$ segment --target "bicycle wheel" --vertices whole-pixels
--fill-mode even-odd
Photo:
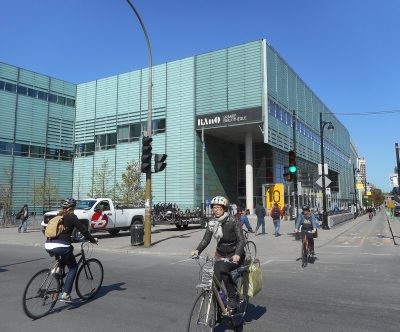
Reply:
[[[100,288],[102,284],[104,274],[103,267],[99,260],[92,258],[87,260],[84,264],[80,266],[76,278],[75,286],[77,294],[80,298],[84,300],[88,300],[92,298],[96,295]]]
[[[208,291],[202,291],[196,298],[191,309],[187,325],[186,331],[190,332],[193,331],[199,332],[202,331],[214,331],[216,321],[217,307],[216,302],[212,293]]]
[[[302,262],[302,267],[305,267],[307,264],[308,260],[308,256],[307,243],[304,241],[302,241],[302,248],[301,252]]]
[[[245,248],[246,259],[247,258],[251,258],[255,259],[256,257],[257,250],[256,245],[253,241],[246,241]]]
[[[52,275],[50,269],[45,269],[36,273],[29,281],[24,290],[22,301],[25,314],[32,319],[37,319],[43,317],[51,311],[58,299],[60,291],[60,283],[59,279]]]

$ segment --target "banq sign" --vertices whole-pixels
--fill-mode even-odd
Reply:
[[[203,127],[210,127],[227,126],[235,124],[242,123],[258,121],[262,121],[262,113],[261,108],[253,108],[249,109],[245,109],[234,111],[224,112],[204,115],[196,116],[196,128],[199,129]]]

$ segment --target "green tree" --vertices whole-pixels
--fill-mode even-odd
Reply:
[[[11,181],[11,176],[8,171],[5,177],[8,180],[4,183],[0,183],[0,220],[2,224],[9,224],[12,220],[12,202]]]
[[[371,199],[375,206],[380,206],[385,201],[385,197],[381,189],[375,188],[373,187],[371,191]]]
[[[52,179],[50,175],[46,175],[43,181],[37,184],[35,181],[34,188],[34,195],[33,202],[35,206],[42,206],[44,210],[48,211],[55,207],[59,207],[59,195],[58,197],[59,190],[58,186],[52,182]]]
[[[104,160],[99,168],[96,169],[93,174],[93,179],[92,184],[93,182],[92,192],[86,193],[90,197],[97,197],[95,198],[104,197],[113,197],[114,187],[111,182],[113,178],[112,175],[112,171],[110,168],[108,160]]]
[[[131,161],[127,163],[126,169],[121,177],[121,182],[116,183],[115,192],[115,198],[118,203],[125,206],[133,205],[136,206],[141,206],[144,204],[145,196],[145,190],[142,186],[140,182],[141,171],[140,170],[140,162]]]

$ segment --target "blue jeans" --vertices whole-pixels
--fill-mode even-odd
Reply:
[[[264,217],[258,217],[257,220],[257,224],[255,232],[256,234],[260,226],[262,227],[262,234],[265,234],[265,221]]]
[[[29,218],[24,218],[26,219],[22,219],[20,226],[18,227],[18,231],[21,231],[22,228],[25,233],[27,230],[27,219]]]
[[[243,218],[245,219],[241,219],[241,220],[246,227],[249,232],[252,232],[253,231],[249,221],[247,218]]]
[[[279,233],[280,227],[280,219],[276,219],[278,220],[273,220],[273,221],[275,228],[275,233]]]
[[[78,265],[74,256],[73,251],[73,247],[71,246],[69,247],[60,247],[49,250],[46,251],[53,254],[57,254],[61,256],[61,262],[62,264],[67,266],[69,270],[66,276],[66,279],[64,285],[64,292],[69,294],[72,290],[73,284],[77,271]]]

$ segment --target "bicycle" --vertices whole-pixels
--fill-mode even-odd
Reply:
[[[312,233],[308,231],[299,231],[296,235],[296,237],[300,236],[297,234],[301,234],[302,238],[301,251],[301,257],[297,260],[301,260],[303,268],[307,266],[308,262],[312,260],[314,258],[314,254],[313,252],[307,236],[307,232]]]
[[[251,232],[249,232],[244,229],[243,230],[243,231],[245,239],[245,244],[244,251],[245,249],[246,259],[251,258],[255,259],[256,258],[257,250],[256,245],[253,241],[249,240],[248,239],[248,234]]]
[[[24,291],[22,300],[23,304],[23,309],[26,315],[33,319],[37,319],[46,315],[52,310],[59,298],[63,288],[64,283],[64,279],[66,275],[65,268],[61,262],[61,255],[50,255],[55,257],[55,262],[48,268],[40,271],[33,275],[27,284]],[[83,300],[90,300],[98,293],[103,281],[104,272],[103,267],[100,261],[94,258],[85,258],[89,251],[93,249],[93,245],[87,241],[81,242],[81,249],[79,253],[73,256],[80,257],[78,264],[78,268],[75,280],[75,287],[77,295]]]
[[[237,310],[233,311],[229,310],[227,306],[227,295],[221,284],[216,278],[214,274],[214,264],[216,260],[212,258],[200,256],[194,257],[200,267],[200,283],[195,287],[200,289],[200,293],[195,299],[190,312],[186,330],[189,331],[213,331],[216,324],[225,319],[229,319],[231,323],[234,327],[238,327],[243,324],[248,304],[248,297],[240,292],[242,284],[242,279],[243,273],[247,271],[247,265],[240,266],[235,270],[231,272],[236,285],[236,289],[239,301]],[[222,259],[223,261],[233,263],[227,259]]]

